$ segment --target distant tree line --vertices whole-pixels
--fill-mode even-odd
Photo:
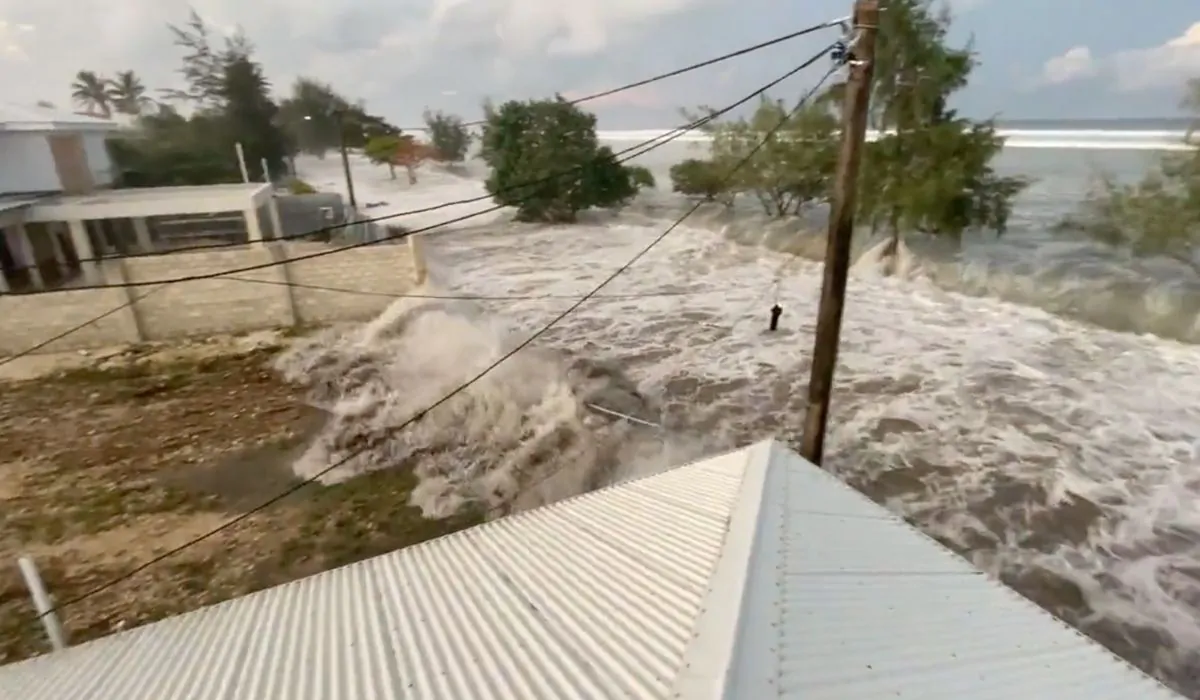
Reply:
[[[421,145],[383,117],[370,113],[362,102],[352,102],[324,83],[305,77],[297,78],[288,97],[276,102],[249,40],[243,33],[217,39],[195,11],[183,26],[168,25],[175,45],[183,51],[181,68],[182,88],[161,90],[155,98],[134,70],[123,71],[110,78],[88,69],[78,72],[71,86],[72,100],[87,113],[104,119],[123,114],[135,120],[134,128],[109,141],[118,186],[202,185],[241,180],[234,144],[241,143],[249,176],[255,180],[284,178],[297,154],[321,156],[341,147],[366,150],[373,159],[393,167],[406,166],[412,174],[421,159],[460,161],[465,158],[471,139],[461,119],[433,111],[425,115],[433,145]]]

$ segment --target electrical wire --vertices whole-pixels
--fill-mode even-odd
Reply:
[[[843,63],[838,60],[811,90],[807,92],[798,102],[779,122],[772,126],[754,148],[730,170],[722,181],[723,185],[731,181],[736,172],[746,165],[787,123],[789,119],[803,108],[820,89],[828,79],[842,67]],[[513,497],[487,511],[489,515],[501,514],[510,508],[520,496],[531,488],[537,487],[562,472],[566,465],[550,471],[540,478],[526,485]],[[703,202],[697,202],[671,227],[674,228],[702,206]],[[782,275],[788,261],[778,268],[778,275]],[[837,45],[836,43],[820,55],[828,53]],[[775,284],[778,285],[778,276]]]
[[[597,295],[608,285],[631,268],[680,226],[704,203],[698,202],[649,243],[597,285],[521,342],[466,381],[389,431],[389,438],[419,421],[435,410],[474,385],[504,363],[539,339]],[[378,445],[380,441],[374,440],[311,476],[249,510],[186,542],[151,558],[130,570],[61,603],[37,615],[37,619],[76,604],[131,578],[141,572],[234,526],[308,486],[318,482],[324,476]],[[815,63],[831,50],[830,46],[735,104],[745,103]],[[734,166],[726,176],[726,182],[751,159],[782,125],[782,123],[772,129],[754,149]]]
[[[446,227],[450,225],[508,208],[513,205],[497,204],[485,209],[456,217],[416,229],[406,230],[377,239],[349,244],[330,249],[301,255],[282,260],[235,268],[219,272],[145,281],[76,286],[64,289],[43,289],[26,291],[18,294],[7,293],[0,296],[31,296],[75,291],[143,287],[214,279],[230,275],[256,271],[336,254],[346,251],[396,241]],[[627,153],[638,148],[643,149],[626,157],[619,158],[619,162],[623,163],[663,146],[692,130],[717,119],[761,94],[760,90],[729,106],[687,124],[675,128],[623,151]],[[415,213],[421,213],[492,199],[492,195],[484,195],[479,197],[445,203],[409,212],[398,213],[361,221],[356,223],[374,223]],[[548,177],[516,185],[512,189],[525,188],[571,175],[587,167],[590,163],[556,173]]]
[[[280,260],[217,272],[168,279],[120,284],[108,284],[74,287],[69,290],[38,290],[21,295],[26,295],[95,289],[125,288],[131,290],[135,287],[150,286],[158,288],[162,285],[221,278],[340,253],[345,251],[397,240],[424,233],[504,208],[506,205],[497,205],[484,210],[463,215],[422,228],[407,231],[377,240],[357,243]],[[802,64],[735,102],[719,110],[714,110],[704,117],[675,128],[646,142],[652,144],[630,158],[640,155],[666,144],[700,125],[709,123],[753,100],[813,64],[828,52],[828,48]],[[88,326],[86,322],[52,338],[19,352],[0,359],[0,367],[32,354],[63,338]],[[94,323],[133,305],[146,295],[135,297],[131,295],[130,300],[92,319]]]
[[[132,283],[89,285],[49,290],[35,290],[18,294],[8,293],[0,296],[27,296],[89,290],[142,287],[147,286],[155,287],[149,292],[136,296],[131,292],[130,300],[86,321],[23,350],[0,359],[0,367],[40,351],[48,346],[135,304],[165,286],[177,283],[219,278],[325,256],[380,243],[391,242],[430,231],[505,208],[508,205],[497,205],[484,210],[464,215],[419,229],[407,231],[377,240],[362,242],[289,258],[281,261],[276,261],[200,275]],[[700,120],[687,124],[643,143],[653,144],[634,156],[650,151],[673,140],[695,126]],[[451,203],[430,207],[431,210],[455,204]],[[537,183],[523,183],[522,187]]]
[[[826,22],[795,31],[722,55],[647,78],[569,101],[570,104],[576,105],[652,84],[760,51],[829,28],[838,27],[845,22],[846,18]],[[277,237],[271,241],[285,241],[304,238],[364,224],[376,223],[391,219],[436,211],[450,207],[493,199],[492,193],[477,197],[447,202],[418,209],[324,227],[308,232]],[[222,242],[165,250],[137,252],[115,256],[86,258],[79,262],[100,262],[106,260],[160,256],[192,251],[217,249],[246,245],[241,242]],[[497,194],[518,190],[551,181],[582,170],[584,165],[530,181],[507,186],[498,190]],[[617,157],[636,151],[654,142],[661,135],[615,152]],[[711,119],[701,118],[688,127],[685,132],[697,128]],[[464,123],[467,127],[484,125],[486,120]],[[639,152],[630,157],[636,157],[645,152]]]

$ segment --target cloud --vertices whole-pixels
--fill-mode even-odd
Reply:
[[[1052,58],[1046,61],[1043,67],[1039,82],[1044,85],[1056,85],[1087,78],[1094,77],[1099,71],[1099,67],[1089,48],[1085,46],[1077,46],[1069,49],[1063,54]]]
[[[1119,52],[1112,57],[1112,69],[1118,89],[1124,91],[1138,91],[1150,89],[1177,87],[1186,79],[1200,76],[1200,22],[1195,22],[1179,36],[1157,47]]]
[[[26,24],[11,24],[0,18],[0,59],[25,61],[29,58],[25,48],[27,43],[32,40],[33,26]]]
[[[40,99],[65,103],[71,77],[82,68],[107,74],[126,69],[136,70],[153,89],[177,86],[181,50],[174,46],[166,25],[185,23],[191,6],[220,33],[240,26],[252,41],[270,79],[282,90],[299,74],[318,78],[397,120],[417,118],[425,106],[453,111],[477,111],[481,98],[544,95],[570,85],[590,85],[627,70],[632,46],[646,46],[646,36],[655,36],[655,43],[687,40],[694,32],[675,34],[675,27],[696,9],[730,0],[263,0],[251,3],[244,0],[85,0],[0,0],[0,72],[6,75],[6,100],[32,103]],[[27,32],[14,27],[36,28],[37,42]]]

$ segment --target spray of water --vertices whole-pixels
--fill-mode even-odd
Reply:
[[[449,517],[467,507],[481,507],[496,515],[532,507],[629,478],[654,473],[705,452],[704,442],[679,439],[655,428],[617,417],[612,412],[656,421],[661,410],[616,364],[537,347],[522,351],[426,414],[425,409],[487,369],[520,341],[520,337],[468,302],[401,298],[368,325],[331,330],[301,340],[278,358],[276,367],[287,379],[308,387],[312,403],[327,412],[328,423],[294,466],[297,476],[334,484],[368,471],[387,468],[412,468],[419,479],[410,501],[429,518]],[[428,294],[446,294],[432,283],[419,291]],[[402,431],[396,428],[419,414],[421,418]],[[323,475],[330,464],[340,465]]]

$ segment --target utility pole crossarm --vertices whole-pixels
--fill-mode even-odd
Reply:
[[[824,275],[812,358],[807,410],[801,446],[801,454],[815,465],[821,465],[844,308],[857,196],[859,167],[866,134],[879,12],[879,0],[857,0],[854,9],[851,36],[840,59],[847,66],[848,74],[843,107],[842,143],[835,177],[824,267]]]

